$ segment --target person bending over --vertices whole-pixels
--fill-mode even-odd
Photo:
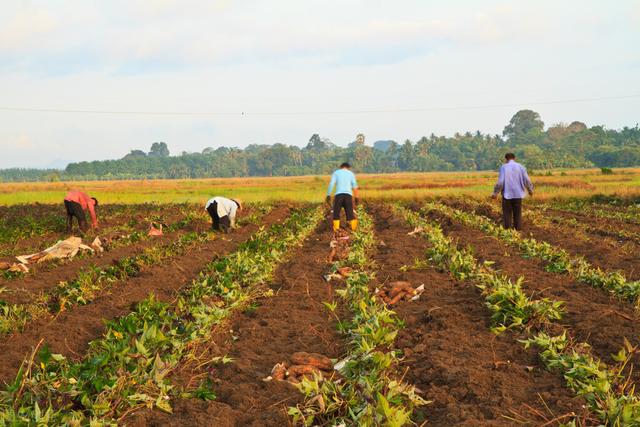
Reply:
[[[355,215],[355,209],[358,198],[358,187],[355,175],[350,169],[352,167],[346,162],[341,164],[340,168],[333,173],[331,179],[328,189],[326,198],[326,202],[331,206],[331,194],[335,188],[335,194],[333,206],[333,230],[336,231],[340,228],[340,218],[341,210],[344,209],[352,231],[357,229],[358,222]]]
[[[80,191],[69,191],[64,199],[64,203],[67,215],[67,233],[72,233],[73,221],[74,216],[77,220],[82,234],[86,233],[89,228],[86,218],[85,213],[88,209],[90,215],[92,228],[96,229],[98,225],[95,208],[98,206],[98,200],[89,196],[85,193]]]
[[[236,228],[237,211],[242,210],[242,205],[240,199],[229,199],[221,196],[217,196],[210,199],[205,205],[205,209],[209,214],[212,220],[212,229],[216,231],[222,231],[225,233],[229,233],[232,228]]]

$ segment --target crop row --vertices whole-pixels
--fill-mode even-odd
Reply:
[[[618,220],[634,224],[640,224],[640,206],[609,206],[609,209],[604,209],[597,207],[602,205],[579,201],[570,201],[568,202],[554,201],[554,209],[558,209],[564,211],[573,213],[586,214],[590,216],[598,218]]]
[[[198,278],[182,291],[172,303],[160,303],[152,295],[138,304],[130,314],[108,322],[104,336],[92,342],[86,355],[79,362],[70,361],[61,355],[51,354],[45,346],[25,361],[15,380],[0,397],[0,424],[97,425],[113,424],[137,408],[151,406],[171,413],[171,398],[175,396],[213,398],[205,383],[195,390],[182,390],[171,382],[171,373],[185,360],[195,355],[190,354],[198,343],[209,339],[214,327],[261,293],[259,286],[271,279],[273,272],[294,246],[299,245],[312,231],[321,217],[319,209],[294,211],[285,222],[259,231],[248,241],[242,244],[236,252],[208,264]]]
[[[548,205],[538,205],[540,210],[529,210],[524,213],[524,216],[535,224],[547,228],[553,227],[556,223],[567,227],[573,230],[580,230],[583,232],[593,232],[594,225],[581,222],[574,217],[568,218],[560,216],[554,216],[549,210],[554,208]],[[603,223],[605,224],[598,224],[597,229],[598,234],[611,237],[640,243],[640,233],[615,226],[611,224]]]
[[[123,234],[128,232],[128,236],[113,243],[113,247],[134,242],[146,237],[146,230],[135,230],[134,228],[139,222],[138,217],[141,212],[146,215],[144,219],[149,222],[162,223],[166,222],[164,215],[157,213],[168,208],[155,205],[145,204],[143,205],[121,206],[110,207],[107,213],[100,215],[101,221],[112,222],[118,218],[124,216],[129,219],[115,225],[100,228],[100,235]],[[43,236],[51,232],[62,233],[66,228],[66,218],[60,214],[50,214],[37,218],[31,215],[19,216],[4,219],[0,224],[0,244],[11,242],[31,237]],[[166,231],[171,231],[189,225],[184,221],[191,221],[197,218],[204,218],[204,214],[199,211],[194,212],[193,205],[180,204],[168,206],[177,209],[176,214],[183,218],[181,221],[168,225]],[[14,250],[12,246],[0,248],[0,256],[7,256],[14,255]]]
[[[603,289],[616,296],[632,303],[636,308],[640,308],[640,281],[632,281],[627,279],[622,272],[607,272],[593,266],[583,258],[578,256],[573,256],[563,249],[550,244],[546,242],[523,236],[517,231],[510,229],[506,229],[494,223],[491,219],[481,215],[452,208],[439,203],[427,202],[424,207],[425,212],[434,211],[449,217],[499,239],[509,245],[517,247],[525,257],[541,259],[547,263],[546,270],[550,272],[567,273],[580,282],[595,287]]]
[[[332,268],[336,271],[345,266],[352,269],[346,279],[346,287],[336,291],[346,304],[352,317],[348,320],[339,322],[339,330],[348,340],[348,354],[344,362],[338,366],[339,374],[327,379],[317,375],[310,379],[304,379],[298,386],[305,395],[305,403],[288,411],[296,423],[307,425],[345,425],[376,426],[380,425],[399,426],[409,423],[414,408],[428,403],[417,394],[414,387],[397,379],[396,372],[399,361],[396,352],[391,349],[401,323],[399,318],[370,292],[370,283],[374,276],[368,269],[371,265],[367,258],[367,252],[375,243],[372,220],[364,210],[360,209],[358,213],[361,228],[351,235],[352,240],[347,258],[334,264]],[[325,303],[328,308],[335,311],[336,305]]]
[[[98,294],[116,283],[125,281],[129,278],[137,276],[143,268],[161,264],[168,259],[182,255],[199,244],[216,238],[216,235],[208,232],[190,232],[167,244],[154,246],[144,249],[140,254],[122,258],[105,268],[91,267],[79,272],[76,278],[70,281],[63,281],[50,291],[39,295],[33,303],[21,304],[9,304],[0,300],[0,335],[19,331],[28,323],[33,320],[58,313],[78,304],[82,305],[87,304],[94,300]],[[265,205],[255,209],[251,215],[243,218],[241,224],[256,223],[260,218],[271,210],[271,206]],[[170,232],[187,227],[198,215],[189,212],[186,217],[168,227]]]
[[[215,237],[208,233],[198,233],[192,232],[181,236],[177,240],[165,245],[159,245],[144,249],[140,254],[123,258],[104,268],[90,267],[79,272],[74,280],[61,282],[48,292],[41,294],[35,298],[35,302],[23,304],[8,304],[0,301],[0,334],[5,334],[21,330],[29,322],[42,317],[55,314],[68,309],[77,304],[82,305],[87,304],[94,300],[97,295],[116,283],[138,275],[143,268],[159,264],[168,259],[183,254],[197,244]]]
[[[0,220],[0,244],[14,241],[31,237],[41,236],[53,232],[63,232],[66,228],[66,218],[61,208],[46,205],[26,206],[21,205],[15,207],[5,208],[5,213]],[[148,212],[157,211],[161,209],[158,205],[143,204],[134,206],[118,205],[99,207],[100,218],[104,219],[113,220],[122,216],[131,216],[141,211]],[[37,210],[46,210],[46,213],[39,215]],[[31,212],[34,208],[36,212]],[[185,206],[180,205],[181,209]]]
[[[456,280],[468,280],[477,285],[483,292],[493,325],[492,329],[496,334],[511,329],[521,332],[528,338],[519,341],[526,347],[534,346],[539,349],[539,356],[546,367],[562,373],[567,385],[575,394],[584,398],[590,410],[604,425],[619,426],[640,425],[640,400],[634,393],[634,385],[624,374],[638,350],[627,343],[614,358],[618,363],[614,366],[608,366],[591,354],[588,343],[578,343],[568,338],[568,330],[564,329],[561,334],[553,336],[548,334],[546,325],[561,319],[563,302],[546,299],[532,300],[521,290],[522,276],[514,283],[491,268],[489,263],[480,263],[469,250],[460,250],[454,240],[444,234],[439,225],[423,219],[415,212],[396,206],[395,211],[417,229],[431,245],[427,252],[430,262],[448,271]],[[564,425],[575,426],[576,420]]]
[[[115,233],[121,234],[128,233],[122,237],[111,242],[108,246],[107,250],[112,250],[118,248],[127,246],[137,242],[145,241],[154,238],[145,231],[133,230],[133,224],[128,223],[101,230],[104,235],[109,235]],[[164,233],[170,233],[181,230],[188,227],[196,221],[204,218],[203,214],[195,212],[191,209],[185,212],[181,208],[180,213],[184,213],[181,219],[168,225],[163,229]],[[26,273],[20,272],[3,271],[3,275],[5,279],[10,280],[23,277]],[[96,255],[95,251],[94,253],[81,253],[76,257],[79,258]],[[67,260],[57,260],[48,265],[58,266]]]

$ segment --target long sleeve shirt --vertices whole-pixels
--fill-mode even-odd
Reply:
[[[69,191],[66,196],[64,200],[79,203],[84,211],[88,210],[90,215],[93,227],[97,227],[97,219],[95,209],[95,203],[93,199],[89,197],[89,195],[83,192],[79,191]]]
[[[514,160],[510,160],[501,166],[497,183],[494,188],[494,194],[501,192],[504,199],[520,199],[524,198],[526,194],[526,190],[533,191],[533,185],[529,177],[525,168]]]
[[[335,194],[346,194],[353,195],[353,189],[358,187],[356,179],[354,174],[350,170],[346,169],[337,169],[332,175],[330,183],[327,192],[327,196],[330,196],[335,186]]]
[[[217,202],[217,213],[219,217],[228,216],[232,226],[235,226],[235,222],[237,213],[238,206],[235,201],[230,199],[219,196],[212,198],[207,202],[205,206],[206,211],[212,203]]]

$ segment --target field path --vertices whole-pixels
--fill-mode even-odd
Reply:
[[[382,241],[374,258],[379,267],[377,277],[380,282],[404,280],[416,285],[424,284],[426,289],[418,301],[401,303],[393,308],[406,325],[397,338],[396,345],[406,356],[401,368],[406,371],[405,380],[423,391],[422,396],[434,402],[420,410],[419,420],[428,420],[428,425],[439,426],[463,425],[484,426],[512,426],[514,422],[504,417],[519,415],[520,419],[527,419],[532,425],[543,424],[527,406],[534,408],[550,419],[567,413],[580,411],[581,400],[575,398],[565,386],[561,377],[543,369],[534,352],[525,350],[514,340],[518,337],[508,333],[498,336],[490,332],[489,314],[480,291],[473,284],[456,282],[447,274],[430,267],[426,269],[399,271],[403,265],[412,265],[415,259],[426,260],[427,242],[420,237],[407,235],[412,229],[403,220],[394,217],[391,211],[378,206],[373,208],[378,240]],[[551,413],[544,408],[547,404]]]
[[[529,294],[535,293],[537,297],[547,297],[565,302],[565,314],[560,322],[568,327],[579,341],[587,341],[593,348],[593,353],[607,362],[612,362],[610,355],[617,352],[622,347],[625,336],[633,344],[640,344],[640,325],[637,319],[637,314],[631,305],[605,293],[599,289],[577,282],[568,275],[548,272],[544,270],[544,262],[536,259],[526,259],[521,257],[519,251],[475,229],[460,224],[433,212],[429,217],[441,224],[444,233],[458,240],[460,248],[470,246],[479,261],[495,261],[494,267],[500,270],[514,280],[519,276],[524,275],[523,289]],[[637,364],[640,359],[634,360]]]
[[[176,257],[165,263],[144,269],[140,275],[114,287],[110,293],[101,296],[88,305],[77,306],[70,310],[62,312],[54,319],[40,320],[30,323],[23,332],[12,335],[0,342],[0,381],[9,381],[13,379],[23,359],[42,338],[50,347],[52,352],[60,353],[72,358],[80,358],[87,349],[90,341],[100,336],[104,330],[104,320],[121,316],[131,311],[131,307],[148,296],[152,292],[161,300],[170,301],[180,287],[194,279],[206,264],[218,256],[222,256],[234,250],[241,243],[245,241],[259,228],[255,225],[249,225],[239,229],[228,235],[221,235],[217,239],[203,243],[192,249],[185,255]],[[290,208],[284,206],[274,208],[262,222],[267,225],[279,222],[288,216]]]
[[[609,271],[622,270],[628,279],[633,280],[640,279],[640,257],[637,253],[623,252],[617,246],[609,245],[602,241],[602,238],[582,239],[576,237],[573,229],[569,227],[558,226],[548,229],[534,225],[524,217],[522,233],[527,236],[532,235],[537,241],[544,241],[566,250],[571,254],[582,256],[593,265]],[[455,208],[485,216],[492,219],[497,223],[501,223],[501,218],[492,212],[489,206],[485,205],[475,209],[458,201],[452,202],[442,199],[443,203]],[[529,209],[526,203],[523,209]]]
[[[286,412],[288,407],[301,401],[303,396],[293,385],[282,381],[263,382],[263,378],[267,377],[276,363],[288,361],[291,354],[298,351],[317,352],[332,358],[340,357],[344,352],[343,345],[344,339],[337,333],[335,320],[321,302],[332,300],[332,288],[322,279],[327,269],[326,259],[329,249],[330,233],[327,222],[323,222],[320,226],[295,253],[290,261],[279,267],[270,286],[276,294],[272,297],[258,299],[259,306],[255,309],[239,313],[231,319],[230,331],[223,331],[213,338],[208,350],[212,357],[228,354],[234,362],[216,367],[214,388],[218,399],[208,402],[196,399],[174,401],[174,413],[170,415],[154,411],[143,411],[127,422],[131,425],[161,426],[170,424],[176,426],[210,425],[221,426],[286,426],[291,422]]]

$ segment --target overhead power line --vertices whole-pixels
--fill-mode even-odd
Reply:
[[[529,102],[497,104],[439,107],[408,108],[400,109],[375,109],[353,110],[319,111],[288,111],[270,112],[248,111],[225,112],[169,111],[137,111],[115,110],[85,109],[39,108],[11,107],[0,107],[0,111],[19,112],[85,114],[124,115],[169,116],[191,116],[195,117],[210,116],[231,116],[235,117],[250,116],[297,116],[330,115],[372,114],[393,113],[401,113],[447,111],[504,108],[516,108],[526,106],[596,102],[602,101],[640,98],[640,93],[631,95],[612,96]]]

